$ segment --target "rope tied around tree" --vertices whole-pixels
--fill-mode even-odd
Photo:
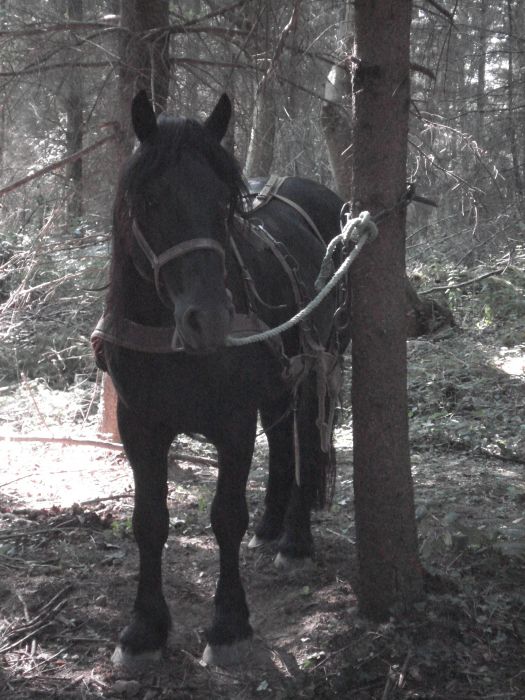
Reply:
[[[300,323],[312,313],[345,276],[349,268],[361,251],[367,241],[376,238],[378,234],[378,229],[369,212],[364,210],[358,217],[351,219],[348,212],[343,212],[346,219],[339,234],[332,239],[328,245],[315,286],[318,293],[307,305],[287,321],[273,328],[250,336],[237,338],[229,337],[227,341],[227,346],[241,346],[268,340],[277,336]],[[332,256],[336,248],[340,246],[343,253],[350,248],[349,243],[356,243],[352,249],[334,273]]]

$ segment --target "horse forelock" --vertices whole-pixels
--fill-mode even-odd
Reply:
[[[186,118],[175,118],[162,115],[159,119],[157,131],[152,139],[140,145],[130,158],[122,172],[119,189],[120,195],[125,200],[124,205],[131,210],[139,209],[143,204],[145,191],[149,182],[179,161],[183,152],[203,157],[217,177],[229,187],[232,203],[237,211],[243,212],[247,198],[247,187],[240,167],[235,158],[222,147],[203,125],[195,120]]]

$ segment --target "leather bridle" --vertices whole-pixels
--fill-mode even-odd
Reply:
[[[205,237],[199,237],[184,241],[175,245],[158,255],[152,249],[145,238],[136,220],[132,220],[132,232],[139,246],[152,267],[155,287],[160,300],[171,309],[172,304],[162,288],[160,282],[160,270],[167,262],[197,250],[212,250],[219,253],[224,268],[226,255],[224,248],[219,242],[214,239]]]

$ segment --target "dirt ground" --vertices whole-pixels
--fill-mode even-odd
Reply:
[[[164,661],[142,674],[131,678],[111,667],[110,656],[134,599],[138,558],[131,533],[132,480],[123,454],[87,444],[1,440],[0,494],[0,697],[18,700],[41,698],[289,698],[348,698],[354,700],[405,698],[441,698],[448,700],[525,698],[525,341],[522,324],[509,328],[454,329],[434,338],[409,342],[412,457],[421,560],[428,574],[427,595],[411,614],[377,625],[359,617],[355,595],[356,561],[353,514],[351,416],[344,408],[337,434],[339,473],[333,508],[315,514],[316,557],[311,568],[285,573],[274,569],[272,552],[242,548],[242,570],[255,632],[252,654],[243,668],[221,669],[202,666],[203,630],[210,621],[218,558],[207,512],[216,481],[213,467],[186,456],[215,457],[209,445],[183,437],[172,449],[169,495],[171,530],[164,565],[166,594],[175,624]],[[52,391],[40,380],[0,389],[1,435],[97,440],[93,383],[81,377],[69,392]],[[253,524],[264,500],[266,441],[260,436],[247,494]]]

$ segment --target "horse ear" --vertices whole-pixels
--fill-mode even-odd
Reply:
[[[134,98],[132,102],[131,115],[133,128],[138,139],[141,143],[154,134],[157,130],[157,121],[151,104],[146,94],[145,90],[141,90]]]
[[[227,94],[223,93],[221,96],[217,104],[210,115],[205,122],[205,126],[219,142],[223,139],[226,133],[232,112],[232,104],[230,99]]]

